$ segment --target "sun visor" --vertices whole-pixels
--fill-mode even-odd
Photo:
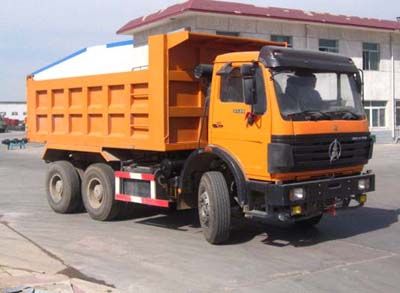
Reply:
[[[293,69],[308,69],[323,72],[343,72],[356,73],[358,70],[351,58],[336,54],[330,53],[319,52],[308,50],[300,50],[271,46],[265,46],[261,49],[259,59],[266,67],[274,69],[284,69],[288,68]]]

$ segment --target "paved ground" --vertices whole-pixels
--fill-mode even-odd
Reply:
[[[211,246],[204,240],[195,215],[189,212],[169,214],[153,209],[139,208],[131,218],[123,221],[103,223],[91,220],[87,214],[61,215],[53,213],[46,203],[44,186],[45,166],[40,159],[42,147],[29,145],[26,150],[6,151],[4,147],[0,148],[0,288],[31,284],[53,284],[71,291],[51,291],[60,292],[104,292],[113,288],[124,292],[324,292],[400,292],[400,226],[398,222],[400,210],[400,145],[376,145],[375,156],[369,167],[377,173],[377,192],[371,194],[367,206],[361,209],[339,213],[337,217],[326,216],[318,227],[305,233],[289,228],[240,222],[235,224],[232,241],[225,246]]]

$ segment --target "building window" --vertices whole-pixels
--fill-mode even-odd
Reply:
[[[396,103],[396,126],[400,126],[400,100],[397,100]]]
[[[278,42],[286,42],[288,45],[288,47],[293,47],[293,40],[292,36],[278,35],[271,35],[271,41]]]
[[[6,112],[0,112],[0,117],[4,117],[6,114]]]
[[[239,32],[225,31],[216,31],[217,36],[218,35],[231,36],[237,37],[241,35],[240,34]]]
[[[339,53],[339,44],[338,40],[326,39],[319,39],[319,51],[334,53]]]
[[[12,112],[11,115],[14,116],[18,116],[18,112]]]
[[[242,77],[239,68],[235,68],[227,75],[225,75],[221,77],[221,89],[220,98],[222,102],[243,102],[243,96]]]
[[[23,112],[23,115],[26,116],[27,114],[27,112]]]
[[[369,122],[369,126],[372,127],[385,127],[386,125],[386,101],[365,101],[364,104],[365,111]]]
[[[380,51],[379,44],[375,43],[363,43],[363,70],[379,70],[380,56]]]

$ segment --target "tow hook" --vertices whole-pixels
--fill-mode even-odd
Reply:
[[[336,204],[329,207],[326,209],[326,213],[330,214],[332,216],[336,216],[336,205]]]

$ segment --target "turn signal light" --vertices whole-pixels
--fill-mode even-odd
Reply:
[[[359,196],[358,200],[360,204],[365,204],[367,200],[367,195],[365,194],[363,194]]]
[[[302,207],[300,206],[292,206],[291,209],[291,214],[294,215],[301,215],[302,213]]]

